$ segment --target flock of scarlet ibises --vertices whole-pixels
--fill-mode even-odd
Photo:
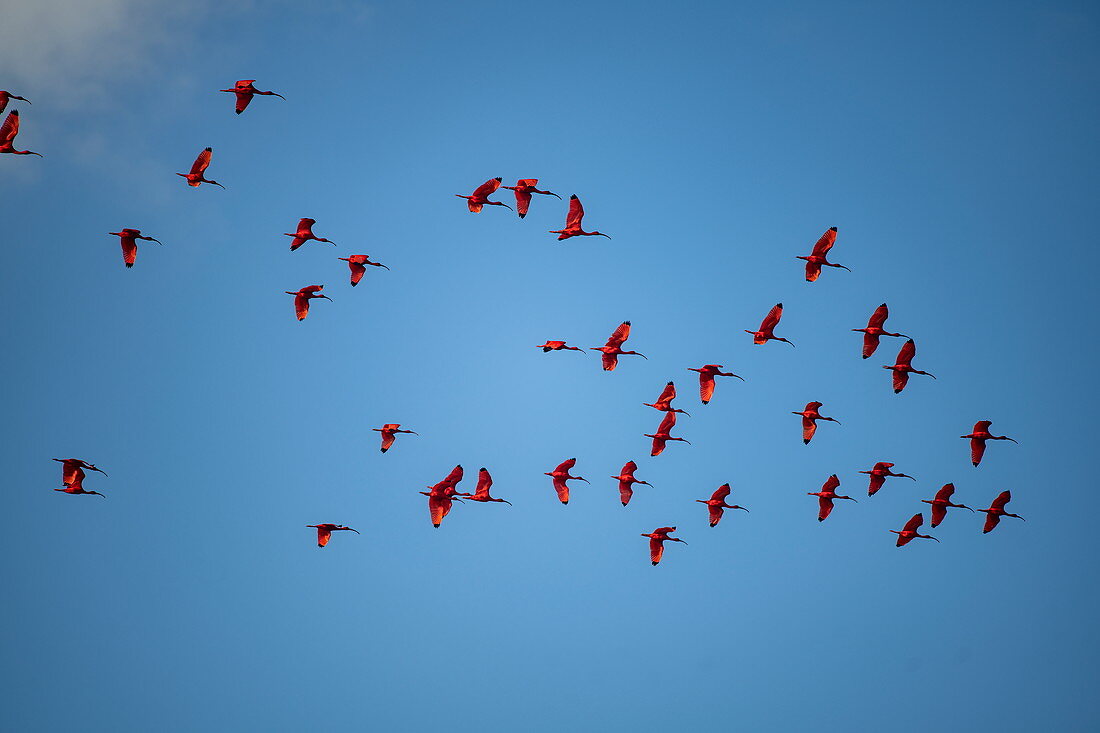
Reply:
[[[863,360],[875,354],[881,336],[906,338],[893,364],[882,367],[892,371],[894,393],[903,392],[911,374],[935,376],[912,367],[917,345],[911,337],[885,330],[889,309],[884,302],[873,311],[865,328],[851,329],[863,333]],[[455,501],[511,503],[490,495],[493,479],[487,469],[481,467],[473,494],[457,490],[465,472],[460,464],[426,492],[432,525],[439,527]],[[512,207],[488,198],[502,187],[514,192],[518,217],[526,217],[534,194],[559,197],[555,192],[537,189],[538,179],[519,179],[515,186],[502,186],[502,177],[487,180],[469,195],[454,194],[466,200],[469,212],[480,213],[485,206]],[[661,455],[669,441],[690,442],[670,434],[683,410],[671,406],[677,392],[673,381],[668,381],[654,403],[642,403],[665,414],[656,431],[644,436],[652,439],[651,457]],[[816,282],[824,267],[850,269],[827,258],[837,239],[837,227],[832,227],[819,238],[809,255],[805,256],[805,281]],[[604,371],[615,371],[620,355],[646,356],[623,348],[631,333],[631,321],[623,321],[602,346],[587,349],[600,352]],[[52,459],[63,463],[63,487],[55,490],[69,494],[105,495],[83,487],[86,471],[105,472],[82,459]],[[584,208],[576,195],[570,196],[565,228],[551,231],[561,240],[579,236],[610,236],[598,231],[583,231]],[[972,465],[980,466],[988,440],[1016,440],[990,433],[990,420],[979,420],[968,435],[959,436],[970,441]],[[948,508],[973,508],[951,501],[956,487],[948,482],[930,499],[920,500],[930,506],[932,529],[944,521]],[[819,499],[818,521],[824,521],[832,513],[835,500],[857,500],[837,493],[841,480],[833,473],[818,491],[806,493]],[[694,500],[707,506],[710,528],[719,525],[725,509],[749,510],[726,501],[732,490],[727,482],[706,499]],[[690,370],[698,373],[702,405],[709,404],[715,393],[716,377],[743,377],[723,370],[722,364],[707,364]],[[561,504],[569,504],[569,480],[589,481],[570,473],[577,460],[571,457],[547,473]],[[795,344],[773,333],[783,315],[783,303],[777,303],[767,314],[757,330],[746,330],[757,346],[773,340]],[[840,422],[819,412],[823,403],[811,400],[802,411],[792,411],[802,418],[802,441],[808,445],[816,433],[818,421]],[[0,153],[42,155],[13,147],[20,123],[18,110],[11,110],[0,127]],[[109,234],[120,237],[124,266],[133,267],[137,254],[137,240],[160,242],[131,227]],[[193,188],[205,183],[226,187],[204,176],[213,155],[209,146],[200,152],[188,173],[177,173]],[[257,90],[252,80],[239,80],[233,88],[221,90],[236,95],[235,112],[241,115],[255,95],[283,97],[275,92]],[[1012,493],[1003,490],[985,510],[984,534],[994,530],[1002,517],[1023,518],[1005,510]],[[615,477],[623,507],[629,505],[634,485],[651,485],[635,477],[637,463],[629,460]],[[300,322],[308,316],[311,299],[332,299],[322,293],[324,285],[311,285],[292,292],[296,317]],[[666,541],[685,543],[681,538],[669,536],[677,527],[668,526],[640,535],[649,539],[652,565],[660,563]],[[870,476],[868,496],[874,496],[889,477],[914,478],[891,470],[894,463],[882,461],[862,473]],[[368,266],[389,268],[364,254],[338,258],[348,263],[352,287],[362,280]],[[939,540],[918,532],[925,517],[919,511],[896,531],[898,548],[917,538]],[[291,252],[309,241],[336,244],[313,233],[314,219],[302,218],[292,236]],[[371,430],[381,433],[381,453],[392,448],[399,434],[418,434],[393,422]],[[358,531],[332,522],[306,526],[317,529],[317,546],[326,547],[334,531]],[[543,351],[586,351],[558,339],[538,345]],[[12,100],[29,101],[6,91],[0,91],[0,115]]]

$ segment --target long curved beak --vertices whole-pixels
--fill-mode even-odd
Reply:
[[[510,502],[506,500],[500,499],[500,502],[508,504],[510,506],[512,506],[511,502]]]
[[[1005,436],[1005,439],[1009,440],[1017,444],[1020,444],[1015,439]]]
[[[359,531],[352,528],[346,528],[350,531],[352,531],[358,534],[361,534],[358,532]]]
[[[908,475],[902,474],[898,474],[895,476],[900,477],[905,477],[915,481],[916,479],[913,477]]]
[[[562,200],[562,197],[557,194],[553,192],[549,192],[548,190],[547,194],[552,195]]]
[[[224,189],[227,189],[224,185],[219,183],[215,181],[207,181],[207,183],[221,187]]]
[[[612,238],[608,235],[602,233],[598,233],[599,236],[603,236],[609,239],[611,239]]]
[[[973,512],[975,511],[974,509],[969,507],[970,506],[962,505],[958,505],[960,509],[961,508],[966,508]]]
[[[847,271],[851,272],[851,270],[847,267],[843,265],[839,265],[839,264],[836,266],[844,269]]]
[[[686,443],[689,445],[691,445],[691,442],[686,439],[681,439],[681,441]]]
[[[580,480],[586,482],[586,483],[590,483],[588,480],[582,477],[573,477],[577,480]]]
[[[159,241],[159,240],[155,238],[150,237],[149,236],[148,241],[152,241],[162,245],[163,243]]]
[[[390,270],[386,265],[379,263],[375,263],[376,265],[385,269]]]
[[[271,94],[280,98],[284,100],[284,102],[286,98],[282,95],[274,92],[271,92]]]
[[[740,376],[735,374],[731,374],[731,376],[733,376],[739,379],[744,382],[745,381],[743,377]]]
[[[787,343],[793,347],[795,346],[793,343],[786,339],[781,339],[786,343]]]
[[[931,536],[927,536],[924,538],[932,539],[938,542],[941,542],[936,538]]]
[[[641,356],[643,359],[648,360],[648,359],[644,354],[636,353],[636,355]]]

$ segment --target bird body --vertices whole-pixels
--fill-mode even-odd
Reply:
[[[73,483],[68,485],[63,488],[57,488],[53,490],[73,495],[77,495],[81,494],[88,495],[98,495],[106,498],[104,494],[96,491],[85,490],[82,485],[82,480],[78,480]]]
[[[337,531],[351,531],[359,533],[357,530],[346,526],[329,523],[324,523],[315,525],[307,525],[307,527],[317,528],[317,547],[325,547],[328,543],[331,537],[332,532]]]
[[[909,338],[902,346],[897,356],[895,365],[882,367],[893,371],[893,386],[895,394],[901,393],[907,384],[910,374],[917,374],[926,375],[936,379],[936,377],[929,372],[917,370],[912,367],[911,362],[916,352],[915,342]]]
[[[839,421],[831,417],[827,417],[823,416],[818,412],[823,403],[815,401],[807,403],[804,411],[795,411],[791,413],[802,417],[803,435],[803,440],[804,444],[809,444],[815,433],[817,428],[817,420],[831,421],[840,424]]]
[[[753,337],[754,344],[759,345],[763,344],[770,340],[777,340],[782,341],[794,346],[792,342],[785,338],[775,336],[773,331],[780,321],[783,313],[783,303],[777,303],[769,312],[762,322],[758,330],[754,331],[745,330],[745,332],[751,334]]]
[[[602,365],[604,371],[614,371],[618,363],[618,357],[622,355],[637,355],[647,359],[644,355],[634,351],[625,351],[620,347],[630,337],[631,321],[623,321],[611,335],[603,347],[590,347],[590,350],[600,351],[602,355]]]
[[[575,466],[576,458],[571,458],[559,464],[552,472],[546,472],[544,473],[552,478],[552,482],[558,497],[562,504],[568,504],[570,496],[569,493],[569,488],[566,482],[569,480],[580,480],[589,483],[584,477],[570,475],[569,471]]]
[[[715,388],[715,376],[737,377],[743,381],[745,380],[738,375],[721,371],[724,365],[716,364],[707,364],[700,368],[690,368],[688,369],[699,373],[700,389],[700,396],[702,404],[707,405],[712,398]]]
[[[879,344],[879,336],[887,336],[909,338],[903,334],[885,331],[883,326],[889,315],[888,305],[883,302],[870,317],[866,328],[860,329],[852,329],[852,331],[864,333],[862,358],[866,359],[873,355]]]
[[[982,420],[975,423],[971,434],[960,436],[962,438],[970,439],[972,464],[975,468],[981,463],[986,447],[986,441],[991,440],[1007,440],[1018,443],[1015,439],[1005,436],[996,436],[990,433],[989,428],[992,422],[988,420]]]
[[[370,429],[381,433],[381,453],[387,452],[394,443],[397,434],[408,434],[419,435],[415,432],[410,430],[404,430],[400,429],[400,424],[385,424],[380,428]]]
[[[659,564],[663,555],[664,545],[665,541],[681,542],[687,544],[684,540],[677,538],[670,537],[669,533],[676,531],[676,527],[660,527],[656,529],[651,533],[642,533],[641,536],[646,537],[650,539],[650,553],[652,565],[655,566]]]
[[[295,233],[284,233],[285,236],[289,236],[293,238],[289,250],[294,251],[307,241],[311,240],[321,242],[336,244],[329,239],[318,237],[312,232],[312,227],[315,223],[315,220],[311,218],[301,218],[299,222]]]
[[[212,155],[212,147],[207,147],[198,155],[189,173],[177,173],[177,175],[185,178],[189,186],[194,187],[198,187],[203,183],[207,183],[224,188],[224,186],[216,181],[205,179],[204,174],[211,161]]]
[[[889,531],[898,535],[896,547],[900,547],[905,545],[913,539],[917,538],[932,539],[939,542],[937,538],[927,535],[918,534],[917,529],[923,524],[923,517],[922,513],[918,513],[909,519],[901,531],[893,530]]]
[[[60,459],[52,459],[63,464],[63,485],[68,486],[80,483],[86,475],[83,469],[91,470],[101,473],[106,477],[106,473],[92,464],[76,458]]]
[[[947,483],[940,489],[932,500],[921,500],[922,503],[927,503],[931,505],[931,527],[934,528],[938,526],[946,516],[948,507],[961,508],[966,508],[973,512],[973,509],[965,505],[952,503],[951,498],[955,490],[954,483]]]
[[[725,502],[731,491],[730,485],[727,482],[717,489],[708,500],[695,500],[696,502],[706,504],[708,508],[709,520],[709,526],[714,527],[718,525],[724,513],[724,509],[740,509],[748,512],[749,510],[744,507],[737,505],[730,505]]]
[[[800,256],[796,258],[806,260],[805,273],[805,281],[812,282],[817,280],[821,272],[822,266],[836,267],[851,271],[843,265],[829,262],[827,258],[828,253],[834,245],[837,237],[837,227],[831,227],[818,240],[809,256]]]
[[[469,196],[458,194],[454,195],[461,198],[467,199],[469,212],[476,213],[481,212],[485,205],[502,206],[511,209],[508,205],[502,202],[488,200],[488,196],[497,191],[501,184],[502,178],[499,177],[489,180],[480,186]]]
[[[670,434],[671,429],[675,426],[677,420],[675,411],[667,411],[655,434],[644,434],[652,439],[651,457],[659,455],[664,451],[667,441],[678,441],[688,443],[690,446],[690,441],[683,438],[672,437]]]
[[[1017,514],[1009,513],[1004,509],[1005,505],[1011,500],[1011,491],[1005,490],[1000,493],[993,501],[989,509],[979,509],[978,512],[986,513],[987,516],[983,530],[983,534],[991,532],[998,524],[1001,517],[1007,516],[1022,519],[1025,519]]]
[[[550,230],[550,233],[554,233],[559,234],[558,241],[573,237],[580,236],[603,236],[610,239],[610,236],[597,231],[587,232],[582,229],[582,222],[584,215],[584,209],[578,197],[575,194],[570,196],[570,205],[564,230]]]
[[[676,389],[673,381],[668,381],[666,385],[655,403],[641,403],[645,406],[649,406],[661,411],[686,414],[691,415],[683,410],[672,408],[671,403],[676,396]]]
[[[21,96],[15,95],[8,91],[0,90],[0,115],[4,112],[11,99],[24,101],[30,104],[30,101]]]
[[[628,505],[632,497],[633,493],[632,485],[637,484],[653,486],[647,482],[639,480],[634,477],[634,474],[637,469],[637,464],[633,461],[628,461],[621,470],[620,475],[610,477],[619,481],[619,490],[621,503],[624,507]]]
[[[43,158],[42,154],[28,150],[17,150],[14,146],[15,138],[19,131],[20,119],[18,110],[12,110],[7,116],[0,128],[0,153],[5,153],[19,155],[36,155]]]
[[[568,346],[565,341],[554,341],[548,340],[544,344],[536,346],[536,348],[540,348],[546,353],[556,350],[570,350],[579,352],[583,354],[584,349],[578,347]]]
[[[441,482],[429,487],[429,492],[419,492],[428,497],[428,502],[431,521],[434,527],[439,528],[443,519],[449,514],[454,500],[463,501],[459,496],[468,496],[457,491],[457,484],[463,479],[464,471],[461,465],[457,465]]]
[[[346,258],[337,258],[340,260],[348,262],[350,271],[350,284],[354,287],[360,282],[366,271],[367,265],[389,269],[386,265],[376,262],[371,262],[368,255],[352,255]]]
[[[890,469],[896,464],[888,462],[877,462],[870,471],[861,471],[858,473],[868,474],[870,477],[868,492],[868,496],[873,496],[883,485],[887,477],[904,477],[909,478],[915,481],[915,478],[902,473],[892,473]]]
[[[524,218],[528,212],[529,206],[532,198],[532,194],[538,194],[551,195],[561,199],[556,193],[536,189],[539,179],[518,179],[516,186],[503,186],[504,189],[514,190],[517,206],[516,210],[520,219]]]
[[[324,286],[322,285],[312,285],[301,289],[295,292],[289,291],[284,292],[295,296],[295,310],[298,321],[304,320],[307,316],[309,312],[309,300],[321,298],[333,300],[327,296],[320,293]]]
[[[221,92],[233,93],[236,97],[235,111],[238,116],[246,109],[252,100],[254,95],[275,96],[285,100],[282,95],[272,91],[262,91],[257,89],[253,84],[254,80],[238,80],[235,84],[234,88],[219,90]]]
[[[485,467],[479,469],[478,480],[474,494],[464,496],[469,500],[483,503],[492,502],[505,503],[511,505],[507,500],[491,497],[490,490],[493,483],[492,477]]]
[[[162,245],[160,241],[154,238],[142,235],[139,229],[125,228],[117,232],[112,232],[107,234],[114,236],[119,236],[123,255],[124,263],[127,268],[132,268],[136,260],[137,250],[136,240],[152,241]]]
[[[836,474],[832,474],[823,485],[821,491],[817,492],[807,492],[807,495],[817,496],[819,499],[819,512],[818,521],[822,522],[830,515],[833,509],[833,501],[837,499],[842,499],[856,501],[854,498],[837,494],[834,490],[840,486],[840,481]]]

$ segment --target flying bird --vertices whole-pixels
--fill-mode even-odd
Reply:
[[[328,523],[314,525],[305,525],[317,529],[317,547],[323,547],[327,545],[331,537],[332,532],[337,531],[352,531],[358,533],[358,531],[350,527]]]
[[[860,329],[852,329],[852,331],[864,333],[862,358],[866,359],[873,355],[879,344],[879,336],[885,336],[910,338],[902,333],[892,333],[884,330],[883,326],[889,315],[888,305],[883,302],[870,317],[866,328]]]
[[[611,335],[603,347],[589,347],[593,350],[602,352],[602,363],[604,371],[614,371],[617,365],[619,355],[637,355],[647,359],[644,355],[634,351],[625,351],[621,349],[622,344],[629,338],[631,327],[631,321],[623,321]]]
[[[110,235],[120,237],[123,256],[125,267],[130,268],[134,265],[137,253],[137,247],[136,240],[152,241],[162,245],[162,243],[155,238],[141,235],[140,229],[125,228],[118,232],[107,233]]]
[[[583,477],[570,475],[569,471],[575,466],[576,458],[570,458],[559,465],[551,472],[545,472],[545,474],[551,477],[557,495],[562,504],[569,504],[569,488],[566,482],[573,479],[584,481],[590,483]]]
[[[830,227],[816,243],[810,255],[796,258],[806,260],[805,275],[806,281],[813,282],[817,280],[821,272],[821,266],[827,266],[841,268],[850,271],[846,266],[828,262],[827,255],[835,243],[837,235],[837,227]]]
[[[895,365],[882,367],[893,371],[893,386],[895,395],[900,393],[907,384],[910,374],[917,374],[926,375],[936,379],[931,373],[914,369],[910,364],[916,352],[915,342],[910,338],[902,346],[897,356]]]
[[[836,474],[832,474],[823,485],[821,491],[817,492],[807,492],[807,495],[816,496],[819,498],[819,510],[818,521],[822,522],[830,515],[833,509],[833,501],[836,499],[844,499],[859,502],[850,496],[845,496],[836,494],[835,489],[840,486],[840,481]]]
[[[937,538],[927,535],[918,534],[917,529],[923,524],[923,517],[922,513],[918,513],[909,519],[901,531],[893,530],[888,530],[898,535],[896,546],[899,547],[903,546],[915,538],[932,539],[939,542]]]
[[[684,540],[677,538],[670,537],[669,533],[676,531],[676,527],[659,527],[651,533],[642,533],[641,536],[646,537],[650,539],[650,552],[652,565],[656,566],[660,561],[663,555],[665,541],[681,542],[687,544]]]
[[[982,512],[987,514],[987,516],[983,530],[983,534],[991,531],[998,525],[1000,518],[1005,516],[1017,518],[1022,520],[1025,519],[1017,514],[1009,513],[1004,510],[1005,505],[1011,500],[1011,495],[1010,491],[1006,490],[1000,493],[993,501],[989,509],[979,509],[978,512]]]
[[[203,183],[207,183],[224,188],[224,186],[216,181],[205,179],[204,174],[211,161],[212,151],[212,147],[206,147],[197,157],[189,173],[179,173],[175,174],[185,178],[189,186],[194,187],[198,187]]]
[[[565,341],[552,341],[548,340],[544,344],[536,346],[536,348],[540,348],[546,353],[555,350],[571,350],[579,352],[583,354],[584,349],[578,347],[568,346]]]
[[[505,503],[511,505],[507,500],[496,498],[490,496],[490,489],[493,483],[491,476],[486,468],[482,467],[479,471],[478,480],[474,495],[464,495],[469,500],[483,503],[488,502],[494,502]]]
[[[927,503],[931,505],[931,527],[934,528],[938,526],[946,516],[948,507],[957,508],[966,508],[973,512],[973,509],[965,505],[952,503],[951,498],[955,490],[954,483],[947,483],[940,489],[932,500],[921,500],[922,503]]]
[[[731,376],[746,381],[737,374],[721,372],[723,365],[717,364],[708,364],[700,368],[689,368],[689,370],[699,372],[700,394],[702,404],[707,405],[712,398],[715,388],[715,376]]]
[[[786,338],[774,336],[773,331],[780,321],[783,313],[783,303],[777,303],[769,312],[762,322],[758,331],[753,331],[745,330],[745,332],[751,334],[756,345],[764,344],[769,340],[777,340],[785,342],[793,346],[795,345]]]
[[[822,420],[835,422],[839,425],[839,421],[833,418],[823,416],[818,412],[823,403],[815,401],[807,403],[804,411],[794,411],[791,413],[802,417],[803,435],[803,440],[804,444],[809,444],[815,433],[817,428],[816,420]]]
[[[672,408],[671,402],[676,396],[676,389],[673,381],[668,381],[666,385],[655,403],[641,403],[645,406],[649,406],[662,411],[676,413],[691,415],[683,410]]]
[[[84,469],[95,471],[107,476],[105,472],[95,466],[80,459],[73,458],[63,459],[55,459],[52,460],[63,463],[63,485],[68,486],[81,482],[85,476]]]
[[[726,483],[721,486],[714,492],[709,500],[695,500],[696,502],[706,504],[708,508],[710,528],[718,525],[724,513],[724,509],[740,509],[748,512],[749,510],[744,507],[737,505],[730,505],[724,502],[731,492],[730,484]]]
[[[603,236],[609,238],[611,237],[598,231],[586,232],[582,230],[582,220],[584,216],[584,210],[578,197],[575,194],[570,196],[570,206],[564,230],[550,230],[549,233],[554,233],[559,234],[558,241],[577,236]]]
[[[484,205],[503,206],[511,210],[511,207],[502,202],[488,200],[488,196],[497,191],[501,184],[502,179],[499,177],[489,180],[480,186],[469,196],[458,194],[454,195],[467,200],[469,211],[473,213],[477,213],[481,211]]]
[[[333,300],[327,296],[320,293],[324,286],[322,285],[312,285],[301,289],[295,292],[289,291],[284,292],[295,296],[294,304],[298,321],[304,320],[307,316],[309,312],[309,300],[321,298]]]
[[[557,194],[549,191],[537,190],[538,179],[519,179],[515,187],[505,186],[502,187],[506,189],[513,190],[515,194],[517,206],[516,210],[518,214],[519,218],[524,218],[528,212],[529,206],[532,198],[532,194],[537,194],[552,195],[561,199]]]
[[[915,481],[914,477],[901,473],[892,473],[890,469],[896,464],[888,462],[877,462],[870,471],[859,471],[859,473],[868,474],[870,477],[868,492],[868,496],[873,496],[884,484],[887,477],[904,477],[909,478]]]
[[[356,286],[361,280],[365,274],[367,265],[389,269],[385,264],[370,261],[369,255],[352,255],[347,258],[337,258],[340,260],[348,262],[351,274],[350,279],[351,286]]]
[[[30,104],[31,102],[25,98],[11,93],[11,92],[0,90],[0,115],[4,112],[10,100],[19,100],[24,101]]]
[[[652,444],[651,456],[656,456],[661,454],[664,450],[667,441],[678,441],[690,444],[686,439],[673,437],[669,434],[671,429],[675,426],[677,420],[675,411],[667,411],[655,434],[645,434],[645,437],[649,437],[653,439]]]
[[[247,108],[254,95],[275,96],[285,100],[282,95],[272,91],[262,91],[257,89],[253,84],[254,80],[240,80],[235,83],[234,88],[219,90],[221,92],[235,93],[236,97],[235,113],[239,115]]]
[[[63,488],[57,488],[53,490],[73,495],[83,494],[88,495],[98,495],[106,498],[101,492],[85,490],[82,485],[83,473],[81,471],[80,478],[70,484],[68,484]]]
[[[284,233],[284,236],[289,236],[293,238],[289,250],[294,251],[307,241],[311,240],[321,242],[337,244],[328,239],[315,236],[312,230],[315,220],[311,218],[302,218],[299,222],[295,233]]]
[[[970,438],[972,464],[976,467],[981,463],[985,450],[987,440],[1008,440],[1018,444],[1015,439],[1005,436],[997,436],[993,435],[988,431],[992,421],[986,420],[982,420],[975,423],[971,434],[960,436],[962,438]]]
[[[419,435],[415,432],[410,430],[404,430],[400,429],[400,424],[385,424],[380,428],[370,429],[381,433],[381,453],[387,452],[394,443],[397,434],[408,434]]]
[[[456,500],[461,502],[463,500],[458,496],[468,496],[457,491],[457,485],[462,479],[464,472],[461,465],[457,465],[448,476],[438,483],[429,487],[430,492],[419,492],[428,497],[428,502],[431,521],[434,527],[439,528],[442,521],[452,508],[452,502]]]
[[[634,477],[634,473],[638,467],[634,461],[628,461],[621,470],[620,475],[610,477],[619,481],[619,490],[621,503],[624,507],[628,505],[632,497],[633,493],[632,485],[637,484],[653,486],[647,482],[639,480]]]
[[[6,153],[18,155],[36,155],[43,158],[42,154],[28,150],[19,150],[15,149],[14,144],[15,138],[19,131],[20,118],[19,117],[19,111],[13,109],[7,116],[2,126],[0,126],[0,153]]]

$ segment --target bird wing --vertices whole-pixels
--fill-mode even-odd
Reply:
[[[874,354],[879,344],[879,336],[876,334],[872,334],[864,333],[863,346],[862,354],[863,358],[868,358]]]
[[[652,440],[651,456],[655,457],[662,453],[666,444],[666,439],[658,437],[654,437]]]
[[[456,465],[456,466],[441,483],[442,486],[453,488],[461,481],[464,475],[464,471],[461,465]]]
[[[212,155],[212,149],[208,147],[203,150],[197,157],[190,171],[191,175],[201,174],[206,170],[210,163]]]
[[[895,393],[899,393],[903,391],[909,379],[909,372],[898,370],[893,370],[893,389]]]
[[[391,448],[395,441],[395,433],[387,430],[383,429],[381,433],[381,452],[386,452]]]
[[[945,517],[947,512],[947,508],[945,504],[939,503],[931,503],[931,525],[933,528],[939,525]],[[939,495],[937,495],[937,500],[939,499]]]
[[[731,492],[730,485],[727,483],[718,488],[711,496],[711,500],[717,500],[724,501],[728,497]]]
[[[805,278],[807,282],[813,282],[817,280],[821,272],[821,264],[816,262],[807,261],[805,267]]]
[[[902,346],[897,356],[896,365],[900,365],[911,366],[911,362],[915,355],[916,351],[915,343],[912,339],[908,339]]]
[[[819,521],[824,521],[830,514],[833,508],[833,500],[828,497],[819,497]]]
[[[673,382],[668,382],[657,400],[657,404],[670,403],[676,396],[676,390]]]
[[[879,490],[884,484],[885,480],[885,476],[871,474],[870,478],[868,496],[872,496],[879,491]]]
[[[324,527],[317,527],[317,543],[319,547],[323,547],[327,545],[331,537],[331,530]]]
[[[976,433],[981,432],[987,432],[991,425],[991,421],[987,420],[983,420],[976,422],[972,431],[972,432]]]
[[[0,129],[0,145],[9,144],[13,141],[17,134],[19,129],[19,117],[18,110],[12,110],[8,115]]]
[[[566,473],[575,466],[576,460],[574,457],[565,461],[560,464],[555,468],[554,473]]]
[[[983,533],[988,533],[998,525],[1000,517],[997,513],[987,513],[986,519],[984,524]]]
[[[815,434],[817,426],[815,420],[803,416],[802,420],[803,432],[803,439],[805,442],[809,442]]]
[[[621,471],[621,475],[627,475],[633,477],[634,472],[637,470],[637,464],[632,460],[625,463]]]
[[[519,179],[517,182],[517,187],[525,188],[526,187],[534,188],[538,183],[538,179]]]
[[[700,372],[699,378],[700,384],[700,396],[702,404],[708,404],[712,398],[715,388],[715,380],[714,375],[708,372]]]
[[[953,483],[947,483],[937,493],[935,497],[935,501],[949,501],[954,493],[955,488]]]
[[[870,317],[866,328],[882,328],[889,314],[887,304],[883,303],[877,308]]]
[[[568,503],[569,499],[569,489],[564,479],[557,477],[553,477],[553,485],[559,499],[563,503]]]
[[[518,186],[516,186],[515,194],[517,212],[520,218],[525,217],[528,212],[530,203],[532,198],[530,191],[525,190]]]
[[[501,179],[495,178],[487,181],[480,186],[473,192],[472,197],[476,199],[484,199],[496,191],[497,191],[501,184]]]
[[[970,442],[971,446],[971,455],[972,463],[975,467],[979,465],[985,452],[986,444],[985,439],[977,438],[971,438]]]
[[[320,292],[325,287],[322,285],[313,285],[305,287],[300,290],[305,293],[315,294]]]
[[[824,404],[818,401],[814,401],[807,403],[806,408],[805,406],[805,411],[816,411]]]
[[[658,434],[667,434],[676,424],[677,420],[675,412],[667,411],[660,424],[657,431]]]
[[[247,107],[253,99],[253,93],[249,90],[238,89],[234,91],[236,99],[235,110],[236,114],[241,114]]]
[[[1011,499],[1011,492],[1006,490],[1001,492],[994,500],[991,505],[990,509],[998,511],[1003,511],[1005,506]]]
[[[914,537],[910,535],[899,533],[896,543],[896,547],[900,547],[905,545],[909,543]]]
[[[902,529],[907,532],[915,532],[923,523],[923,513],[917,513],[910,518]]]
[[[292,240],[290,246],[290,250],[294,251],[307,241],[308,241],[308,238],[300,236],[295,236]]]
[[[633,494],[632,485],[630,481],[619,480],[619,490],[621,503],[625,506],[628,504]]]
[[[86,475],[81,467],[75,465],[70,469],[67,465],[64,469],[63,474],[63,482],[65,486],[81,486],[82,482]]]
[[[650,548],[651,562],[655,565],[659,563],[663,555],[663,540],[660,539],[650,538]]]
[[[631,321],[623,321],[610,336],[607,341],[606,346],[611,347],[620,347],[629,337],[631,329]]]
[[[309,298],[300,291],[295,297],[294,303],[297,319],[300,321],[304,320],[307,316],[309,311]]]
[[[121,236],[121,245],[123,254],[124,262],[127,267],[132,267],[136,260],[137,248],[135,238],[131,236]]]
[[[835,489],[839,487],[841,483],[837,475],[833,474],[825,482],[822,487],[822,491],[827,492],[835,492]]]
[[[604,352],[602,355],[602,360],[603,370],[608,371],[614,371],[617,365],[618,354],[613,352],[611,353]]]
[[[575,229],[580,229],[582,220],[584,215],[584,211],[580,201],[576,195],[570,196],[570,205],[565,228],[566,230]]]
[[[349,258],[349,267],[351,272],[350,279],[351,286],[355,286],[360,282],[366,271],[366,267],[362,264],[353,260],[353,258]]]
[[[835,243],[837,234],[836,228],[829,228],[819,239],[815,244],[812,251],[812,255],[821,256],[825,256],[831,249]]]
[[[475,496],[480,497],[488,497],[493,481],[490,474],[484,467],[479,470],[478,480],[475,491]]]
[[[759,331],[764,332],[771,332],[780,321],[783,312],[783,308],[782,304],[776,304],[769,312],[762,322]]]
[[[710,526],[716,526],[720,521],[724,513],[724,509],[722,506],[708,505],[709,521]]]
[[[443,519],[449,512],[452,502],[451,498],[432,494],[428,497],[428,501],[431,521],[434,527],[439,527]]]

